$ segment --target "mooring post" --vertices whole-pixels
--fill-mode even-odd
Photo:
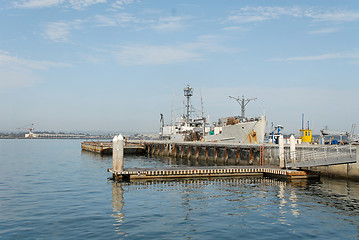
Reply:
[[[295,150],[296,152],[295,147],[296,141],[294,135],[291,135],[290,140],[290,156],[292,163],[295,163],[296,161],[296,154]]]
[[[117,164],[117,144],[118,136],[116,135],[113,139],[112,144],[113,146],[112,147],[113,163],[113,170],[116,171],[118,165]]]
[[[123,157],[124,153],[123,149],[124,143],[124,139],[122,135],[121,134],[119,135],[114,137],[113,140],[113,170],[116,172],[122,172],[123,170]]]
[[[119,164],[118,165],[118,171],[121,171],[121,173],[124,169],[124,139],[122,135],[120,134],[118,138],[118,160]]]
[[[278,140],[279,146],[279,162],[280,168],[284,168],[285,167],[284,154],[284,142],[283,135],[280,135]]]

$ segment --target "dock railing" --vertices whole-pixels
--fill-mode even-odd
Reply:
[[[357,162],[357,156],[356,154],[357,148],[355,145],[351,145],[335,146],[331,145],[327,146],[325,145],[317,146],[313,146],[309,145],[300,147],[296,146],[295,153],[291,152],[289,148],[285,148],[284,153],[285,167],[301,167],[324,166],[340,164],[353,163]]]

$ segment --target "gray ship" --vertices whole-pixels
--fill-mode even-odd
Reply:
[[[184,95],[186,98],[186,113],[181,116],[174,124],[165,126],[164,123],[163,116],[161,113],[161,122],[160,139],[178,142],[187,141],[219,142],[228,142],[246,144],[260,144],[264,143],[264,139],[267,121],[265,116],[250,118],[244,117],[245,107],[253,99],[235,98],[241,106],[242,110],[241,116],[234,116],[221,118],[216,122],[210,125],[206,122],[206,118],[202,114],[202,118],[192,118],[192,107],[190,99],[193,95],[193,88],[187,86],[184,90]]]

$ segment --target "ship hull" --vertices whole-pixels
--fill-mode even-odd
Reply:
[[[207,142],[229,142],[245,144],[264,144],[264,139],[266,128],[266,119],[263,115],[259,120],[255,121],[251,121],[243,123],[239,123],[232,125],[227,125],[222,127],[221,133],[214,135],[206,135],[203,139]]]

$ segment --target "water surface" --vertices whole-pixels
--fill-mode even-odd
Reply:
[[[359,239],[359,183],[349,181],[326,179],[307,182],[288,182],[257,177],[235,178],[196,179],[161,181],[114,182],[107,179],[111,175],[105,170],[111,167],[113,159],[86,152],[81,152],[81,140],[29,140],[0,140],[0,239],[7,239],[195,239],[216,239],[220,238],[233,239],[355,239]],[[178,164],[175,160],[147,158],[140,156],[127,156],[125,160],[125,167],[158,167]]]

